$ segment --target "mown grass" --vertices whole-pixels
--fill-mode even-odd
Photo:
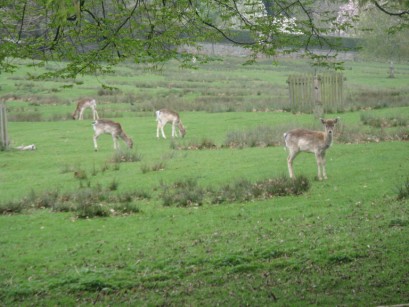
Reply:
[[[9,131],[13,146],[35,143],[38,149],[30,152],[11,150],[0,152],[0,204],[23,209],[4,211],[0,218],[0,300],[3,305],[209,305],[297,306],[306,305],[388,305],[406,303],[409,296],[408,276],[409,212],[408,200],[409,146],[398,133],[407,133],[407,123],[401,126],[369,124],[373,119],[388,120],[407,117],[408,107],[380,108],[324,115],[341,117],[333,145],[327,152],[328,181],[314,180],[317,172],[314,155],[300,154],[294,162],[294,170],[301,182],[309,186],[300,193],[287,193],[288,186],[275,192],[269,189],[277,188],[276,180],[287,182],[286,152],[280,139],[283,132],[294,127],[321,128],[314,115],[283,112],[236,112],[193,111],[187,108],[179,112],[188,131],[184,140],[156,140],[156,125],[152,112],[140,109],[131,111],[131,103],[103,101],[101,107],[111,114],[122,113],[116,117],[135,144],[134,149],[114,154],[111,136],[100,136],[98,153],[93,150],[91,120],[75,121],[49,116],[70,113],[73,104],[66,101],[86,94],[97,93],[99,84],[91,82],[79,83],[74,95],[63,90],[56,92],[44,85],[38,97],[47,97],[47,90],[60,98],[55,104],[29,106],[29,102],[9,101],[8,106],[37,107],[42,120],[34,122],[10,120]],[[158,80],[166,83],[160,74],[136,77],[158,104],[167,104],[171,99],[165,87],[155,88],[150,85]],[[257,65],[254,71],[247,67],[240,70],[247,73],[235,76],[235,81],[256,76],[261,80],[271,82],[285,77],[286,69],[278,70],[278,76]],[[220,66],[217,71],[203,77],[203,84],[219,82],[221,90],[234,93]],[[134,70],[122,69],[117,81],[135,87]],[[196,72],[181,71],[173,80],[191,75],[197,80]],[[31,95],[20,86],[18,96]],[[226,145],[233,137],[240,146]],[[183,90],[187,83],[181,81],[176,88]],[[367,81],[382,89],[381,82]],[[16,109],[11,114],[28,112]]]

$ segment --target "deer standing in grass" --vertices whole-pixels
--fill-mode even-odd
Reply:
[[[157,126],[157,138],[159,138],[159,130],[161,131],[162,137],[166,139],[166,137],[164,131],[164,127],[168,122],[173,124],[172,125],[172,137],[177,137],[176,125],[178,126],[178,130],[182,138],[186,134],[186,130],[181,121],[178,113],[171,110],[166,109],[162,109],[155,112],[156,116]]]
[[[322,124],[324,125],[325,131],[314,131],[303,129],[295,129],[284,133],[285,145],[289,152],[288,158],[287,158],[289,174],[290,178],[294,178],[293,161],[299,152],[307,152],[314,153],[316,158],[318,169],[318,179],[322,181],[322,178],[327,179],[327,176],[325,166],[326,165],[325,156],[326,150],[331,146],[333,139],[333,133],[335,126],[338,121],[338,118],[334,119],[320,119]]]
[[[96,152],[98,149],[97,142],[97,138],[102,134],[111,134],[113,141],[115,150],[119,149],[118,138],[120,138],[127,144],[128,148],[132,149],[133,145],[132,139],[126,135],[122,128],[120,124],[109,120],[100,119],[93,122],[94,136],[93,135],[94,148]]]
[[[72,117],[75,121],[76,119],[80,120],[83,120],[83,114],[85,109],[87,108],[91,108],[93,116],[93,120],[95,121],[95,120],[99,119],[99,117],[96,108],[96,100],[94,99],[82,99],[77,102],[77,106],[76,109],[72,115]]]

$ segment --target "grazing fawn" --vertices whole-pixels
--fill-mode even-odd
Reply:
[[[172,137],[177,137],[176,125],[178,126],[178,130],[182,138],[186,134],[186,130],[181,121],[178,113],[171,110],[166,109],[162,109],[155,112],[156,116],[157,126],[157,138],[159,138],[159,130],[161,131],[162,137],[166,139],[166,137],[164,131],[164,127],[168,122],[172,123]]]
[[[109,120],[100,119],[93,122],[94,136],[93,135],[94,148],[96,152],[98,150],[97,143],[97,138],[102,134],[111,134],[113,141],[115,150],[119,149],[118,138],[120,138],[127,144],[128,148],[132,149],[133,145],[132,139],[126,135],[122,128],[120,124]]]
[[[284,133],[285,145],[289,152],[288,158],[287,158],[289,174],[290,178],[294,178],[293,161],[299,152],[307,152],[314,153],[316,158],[318,169],[318,179],[322,181],[322,178],[327,179],[327,176],[325,166],[326,165],[325,156],[326,150],[331,146],[333,139],[333,133],[335,126],[338,121],[338,118],[334,119],[320,119],[326,131],[314,131],[303,129],[295,129]],[[322,170],[322,176],[321,173],[321,168]]]
[[[75,121],[77,119],[79,120],[83,120],[83,114],[85,109],[87,108],[91,108],[93,116],[93,120],[95,121],[95,120],[99,119],[98,112],[97,114],[96,107],[96,100],[94,99],[82,99],[78,101],[76,109],[72,115],[72,117]]]

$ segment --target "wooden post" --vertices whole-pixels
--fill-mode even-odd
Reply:
[[[0,104],[0,148],[5,149],[7,149],[9,145],[9,142],[7,128],[7,117],[5,104],[2,101]]]
[[[313,109],[314,117],[317,118],[321,118],[323,113],[323,109],[321,95],[321,79],[316,73],[313,78],[314,99],[314,105]]]
[[[389,78],[393,78],[395,77],[394,74],[394,66],[393,61],[390,62],[389,73]]]

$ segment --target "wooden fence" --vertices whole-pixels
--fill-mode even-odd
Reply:
[[[0,103],[0,149],[7,149],[9,145],[9,142],[7,128],[7,118],[6,107],[4,103]]]
[[[344,78],[341,73],[326,73],[328,74],[315,75],[311,74],[307,75],[290,75],[287,81],[289,85],[290,106],[292,112],[299,112],[310,113],[318,111],[319,112],[334,112],[343,108],[344,102],[343,84]]]

